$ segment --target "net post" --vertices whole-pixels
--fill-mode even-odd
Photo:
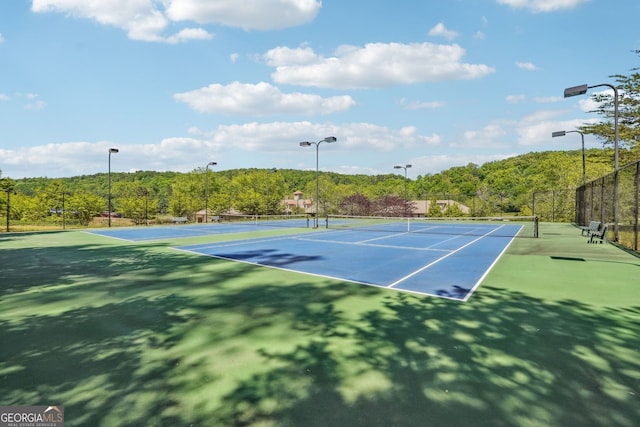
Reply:
[[[538,234],[539,228],[538,230],[539,225],[539,221],[538,216],[534,216],[533,223],[534,221],[534,238],[538,238]]]

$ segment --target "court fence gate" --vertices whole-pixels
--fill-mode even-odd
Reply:
[[[576,190],[576,224],[584,226],[591,221],[598,221],[604,224],[609,224],[609,239],[631,250],[638,251],[639,245],[639,219],[640,213],[639,209],[640,193],[640,160],[618,168],[618,172],[614,172],[587,183]],[[617,208],[617,222],[615,213]]]

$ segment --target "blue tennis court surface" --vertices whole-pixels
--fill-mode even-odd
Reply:
[[[292,236],[263,238],[228,242],[183,246],[176,249],[209,256],[347,281],[419,294],[436,296],[458,300],[467,300],[522,227],[515,225],[497,225],[480,233],[458,235],[398,232],[394,233],[380,233],[357,230],[321,230]]]
[[[157,240],[203,236],[217,234],[238,233],[268,229],[271,226],[279,226],[266,224],[258,226],[256,222],[246,221],[247,222],[227,223],[221,224],[215,223],[142,227],[122,227],[114,228],[89,230],[90,233],[123,240],[132,241],[140,241]],[[286,226],[289,227],[306,227],[306,220],[301,220],[295,222],[289,221]]]

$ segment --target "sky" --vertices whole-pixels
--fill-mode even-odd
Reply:
[[[0,5],[0,170],[3,177],[68,177],[95,173],[145,170],[189,172],[216,161],[211,170],[266,168],[312,170],[330,171],[347,174],[406,174],[411,179],[469,163],[480,164],[530,152],[581,149],[579,133],[551,139],[551,133],[599,121],[591,95],[608,87],[591,88],[585,96],[563,98],[564,88],[584,84],[614,84],[613,75],[629,75],[639,65],[640,31],[636,21],[640,13],[639,0],[325,0],[1,0]],[[301,147],[299,141],[318,142],[335,135],[336,142]],[[586,148],[603,147],[600,141],[586,134]],[[412,168],[394,169],[395,165],[408,165]]]

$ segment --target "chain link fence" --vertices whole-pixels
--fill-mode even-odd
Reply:
[[[578,225],[585,226],[591,221],[596,221],[610,225],[608,239],[612,240],[627,248],[638,251],[640,175],[640,160],[622,167],[618,171],[604,176],[579,187],[576,191],[576,215],[575,220]]]
[[[565,189],[561,190],[555,190],[537,191],[533,193],[532,200],[532,214],[538,217],[540,221],[547,222],[570,222],[574,221],[576,209],[576,193],[574,189]]]

